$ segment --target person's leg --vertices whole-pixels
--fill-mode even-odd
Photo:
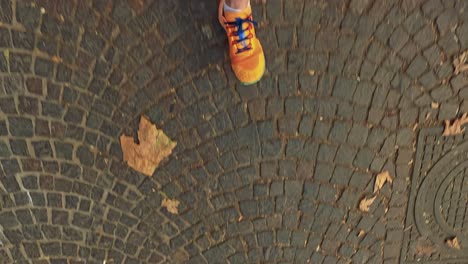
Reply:
[[[249,4],[249,0],[225,0],[225,3],[230,7],[234,9],[243,9],[247,8]]]
[[[229,51],[232,68],[236,76],[242,84],[247,85],[258,82],[262,77],[265,70],[265,59],[260,41],[257,39],[254,26],[255,22],[253,21],[251,8],[249,0],[220,0],[218,11],[218,17],[221,24],[225,29],[228,37],[229,45]]]

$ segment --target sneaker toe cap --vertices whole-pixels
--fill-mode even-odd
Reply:
[[[240,63],[233,64],[232,67],[235,74],[239,81],[243,83],[251,83],[259,80],[262,76],[264,72],[265,68],[265,60],[263,54],[259,54],[259,55],[251,57],[245,60]]]

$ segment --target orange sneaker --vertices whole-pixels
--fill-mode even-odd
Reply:
[[[243,85],[249,85],[258,82],[263,76],[265,69],[265,59],[262,47],[260,41],[257,39],[254,26],[256,23],[252,18],[252,11],[250,6],[240,12],[234,12],[224,11],[224,15],[226,20],[226,27],[230,50],[231,66],[236,76]]]

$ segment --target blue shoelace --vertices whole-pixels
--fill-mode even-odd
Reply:
[[[257,22],[248,17],[247,19],[236,18],[236,21],[230,22],[226,22],[227,25],[232,26],[237,28],[237,31],[232,33],[232,36],[237,36],[240,38],[234,43],[236,44],[243,43],[243,48],[238,49],[237,54],[241,53],[242,52],[247,51],[252,49],[252,45],[250,44],[246,44],[246,41],[250,39],[252,36],[249,32],[249,34],[245,36],[245,32],[246,32],[243,28],[243,24],[246,23],[251,23],[255,26],[257,26]]]

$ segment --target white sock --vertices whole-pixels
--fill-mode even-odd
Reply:
[[[226,2],[224,2],[224,11],[231,12],[240,12],[244,10],[242,9],[236,9],[231,7],[226,4]],[[250,0],[248,3],[248,6],[250,6]]]

